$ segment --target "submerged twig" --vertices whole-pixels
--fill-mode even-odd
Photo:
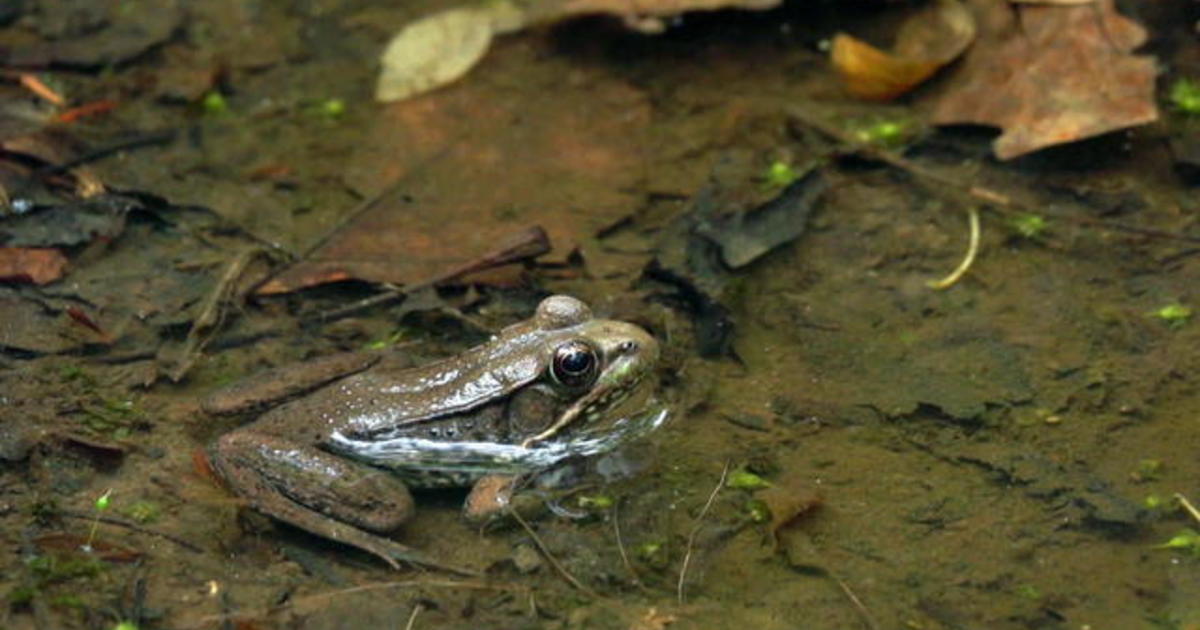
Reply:
[[[254,257],[266,251],[260,247],[256,246],[242,250],[228,265],[202,306],[192,325],[176,363],[170,374],[170,378],[175,382],[179,382],[194,364],[199,354],[215,334],[224,318],[226,307],[238,280]]]
[[[697,517],[696,522],[689,536],[677,586],[677,600],[682,605],[685,601],[685,587],[686,575],[689,567],[695,540],[698,535],[704,519],[724,484],[729,472],[731,461],[727,459],[719,479],[709,496],[703,508]]]
[[[1175,493],[1174,497],[1187,512],[1200,524],[1200,512],[1185,496],[1180,493]]]
[[[1045,208],[1029,202],[1018,200],[1012,195],[984,187],[966,183],[939,171],[926,168],[904,157],[898,153],[860,141],[847,132],[799,107],[791,107],[787,114],[794,120],[813,129],[845,146],[848,150],[865,158],[881,162],[904,171],[928,184],[937,184],[929,187],[932,192],[943,195],[948,191],[969,202],[984,202],[987,208],[1001,214],[1010,216],[1021,213],[1046,214],[1065,222],[1157,238],[1194,243],[1200,243],[1200,236],[1192,236],[1168,231],[1136,226],[1083,216],[1049,212]]]
[[[529,588],[522,585],[494,582],[429,579],[418,579],[382,582],[366,584],[345,588],[340,588],[293,599],[283,604],[250,612],[235,613],[229,612],[213,615],[205,615],[176,625],[181,628],[196,628],[216,623],[228,623],[235,619],[252,619],[258,617],[263,617],[286,610],[297,610],[301,611],[316,610],[318,606],[327,607],[326,601],[359,593],[402,588],[446,588],[518,592],[530,592]],[[223,595],[227,592],[223,589],[219,592]]]
[[[507,511],[522,527],[530,536],[539,550],[555,570],[571,585],[578,590],[594,598],[599,598],[598,593],[582,583],[567,570],[549,550],[544,543],[523,517],[515,510]]]
[[[411,630],[414,628],[417,617],[424,607],[422,603],[419,601],[414,604],[411,614],[405,626],[405,630]]]
[[[631,575],[634,585],[643,591],[647,591],[636,570],[629,558],[624,545],[619,522],[619,511],[620,501],[619,499],[613,504],[612,515],[612,519],[618,550],[624,565]]]
[[[197,545],[171,534],[146,528],[137,524],[117,518],[77,512],[66,510],[61,510],[57,513],[62,517],[85,520],[93,520],[103,523],[123,527],[140,533],[159,537],[172,542],[191,551],[198,553],[203,553],[202,549]]]
[[[391,303],[403,299],[405,295],[423,288],[435,286],[456,280],[471,273],[540,256],[550,250],[550,244],[548,236],[540,226],[534,226],[511,236],[498,244],[496,248],[468,262],[421,283],[402,288],[390,283],[382,283],[383,290],[377,294],[338,308],[319,313],[312,317],[309,321],[327,322],[351,315],[373,307]]]
[[[969,241],[967,253],[958,267],[947,276],[939,280],[931,280],[926,283],[929,288],[937,290],[943,290],[955,284],[965,273],[969,269],[977,254],[980,238],[980,223],[978,211],[973,205],[967,208],[969,227]]]
[[[866,624],[872,630],[877,630],[881,627],[867,608],[845,581],[826,569],[826,575],[836,583],[855,608]]]

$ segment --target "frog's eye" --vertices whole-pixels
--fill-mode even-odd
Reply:
[[[589,344],[579,341],[571,341],[556,348],[551,367],[551,375],[555,381],[567,387],[575,388],[588,385],[595,376],[598,362],[595,351]]]

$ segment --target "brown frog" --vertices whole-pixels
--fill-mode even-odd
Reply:
[[[417,367],[353,356],[330,359],[317,366],[319,389],[263,413],[257,420],[220,437],[207,451],[213,470],[254,509],[297,527],[369,552],[397,567],[397,561],[439,566],[423,554],[381,535],[399,527],[413,512],[409,487],[466,486],[492,474],[518,475],[545,469],[568,457],[593,455],[611,450],[659,425],[667,414],[663,410],[614,419],[609,412],[635,389],[658,360],[658,343],[646,331],[630,323],[594,318],[588,306],[574,297],[558,295],[543,299],[532,318],[509,326],[487,342],[450,358]],[[233,393],[217,392],[203,406],[210,413],[230,413],[270,398],[293,393],[292,383],[259,378],[259,387],[239,386]],[[323,372],[353,371],[344,378],[328,377]]]

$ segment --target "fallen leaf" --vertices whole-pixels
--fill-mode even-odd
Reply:
[[[548,61],[531,63],[526,50],[510,47],[496,50],[488,69],[502,80],[461,82],[439,91],[386,106],[349,165],[346,180],[364,198],[377,199],[306,258],[281,273],[260,291],[281,292],[346,278],[408,286],[423,283],[471,263],[534,226],[542,226],[554,248],[549,255],[559,262],[605,227],[638,209],[641,199],[636,188],[644,170],[642,142],[650,117],[649,101],[641,91],[607,74],[577,69],[568,82],[564,65]],[[509,282],[519,279],[518,267],[508,274]],[[519,67],[520,81],[510,80]]]
[[[381,74],[376,87],[376,99],[382,102],[400,101],[450,83],[466,74],[486,53],[495,35],[517,31],[530,25],[550,23],[574,16],[592,14],[612,14],[622,18],[629,27],[653,34],[665,30],[665,26],[658,18],[696,10],[713,10],[725,8],[764,10],[778,6],[782,0],[527,0],[519,4],[503,0],[496,0],[476,6],[453,8],[427,16],[409,24],[392,38],[381,58]]]
[[[493,34],[492,18],[486,8],[456,8],[431,15],[406,26],[390,41],[381,58],[381,74],[376,87],[376,99],[383,102],[402,100],[448,83],[462,76],[481,59],[489,47]]]
[[[67,258],[57,249],[51,248],[0,247],[0,282],[27,283],[43,285],[58,279],[62,276],[68,262]]]
[[[40,7],[39,24],[48,41],[41,43],[10,47],[0,50],[0,62],[7,66],[30,67],[44,67],[52,65],[91,68],[115,65],[132,59],[169,39],[183,21],[185,14],[175,0],[143,0],[133,12],[123,3],[97,3],[79,6],[99,7],[91,25],[78,24],[78,7],[70,3],[57,3]],[[46,24],[60,21],[65,23],[60,32],[48,32]]]
[[[755,498],[765,503],[772,515],[768,528],[773,544],[777,545],[781,531],[801,517],[818,508],[824,502],[807,477],[795,474],[788,474],[772,480],[772,486],[756,493]]]
[[[969,0],[981,32],[960,68],[948,80],[931,116],[935,124],[986,124],[1004,129],[992,148],[999,159],[1010,159],[1032,151],[1154,121],[1158,115],[1154,98],[1155,60],[1150,56],[1129,54],[1147,39],[1144,28],[1115,12],[1112,0],[1098,0],[1090,5],[1070,6],[1010,5],[1006,0]]]
[[[891,100],[909,91],[933,75],[937,70],[960,56],[975,38],[976,31],[973,17],[958,0],[941,0],[910,16],[898,31],[892,52],[886,52],[846,34],[838,33],[832,42],[831,61],[849,91],[857,97],[872,100]]]

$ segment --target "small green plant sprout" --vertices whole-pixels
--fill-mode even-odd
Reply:
[[[771,514],[769,506],[764,501],[757,499],[751,499],[746,504],[746,513],[751,522],[758,523],[765,523],[771,521]]]
[[[577,504],[580,508],[599,511],[611,508],[615,502],[611,496],[601,494],[599,495],[581,495],[576,498]]]
[[[1163,471],[1163,461],[1156,459],[1144,459],[1139,461],[1135,470],[1130,473],[1130,479],[1137,483],[1142,483],[1159,479]]]
[[[727,488],[739,489],[753,491],[769,487],[771,484],[760,476],[745,470],[740,470],[729,474],[726,484]]]
[[[135,622],[125,620],[127,621],[121,621],[113,626],[112,630],[139,630],[139,628]]]
[[[128,505],[122,512],[124,514],[135,521],[142,524],[148,524],[158,519],[161,514],[161,509],[158,504],[147,500],[138,500]]]
[[[1027,239],[1035,239],[1041,236],[1045,232],[1048,227],[1048,221],[1041,215],[1033,213],[1020,213],[1009,218],[1009,225],[1017,235]]]
[[[200,103],[202,111],[207,115],[214,116],[226,114],[228,111],[228,104],[223,94],[220,91],[214,90],[205,94]]]
[[[320,113],[327,118],[332,119],[340,118],[346,111],[346,104],[341,98],[329,98],[321,102],[320,107]]]
[[[1142,504],[1144,508],[1153,512],[1157,512],[1169,506],[1169,502],[1161,496],[1156,494],[1150,494],[1143,498]]]
[[[799,178],[799,175],[793,167],[787,162],[780,160],[775,160],[768,166],[763,175],[763,188],[769,190],[781,189],[789,185]]]
[[[1200,555],[1200,534],[1194,530],[1189,528],[1185,528],[1177,533],[1170,539],[1163,543],[1154,547],[1156,549],[1170,549],[1184,551]]]
[[[912,141],[919,135],[920,125],[914,120],[901,117],[887,118],[868,117],[868,118],[851,122],[850,130],[855,139],[864,144],[887,149],[899,149]]]
[[[1020,584],[1015,589],[1015,594],[1025,599],[1036,600],[1041,598],[1041,592],[1034,584]]]
[[[382,350],[394,346],[403,341],[405,334],[405,330],[397,330],[384,337],[384,338],[368,342],[364,347],[365,350]]]
[[[1152,312],[1151,315],[1161,320],[1171,327],[1176,328],[1183,326],[1191,317],[1193,313],[1191,308],[1180,303],[1176,302],[1164,306]]]
[[[1185,77],[1176,80],[1168,90],[1168,101],[1173,108],[1180,112],[1190,116],[1200,115],[1200,81]]]
[[[110,504],[110,498],[113,490],[109,488],[94,501],[95,514],[87,540],[81,547],[82,550],[89,553],[93,550],[91,546],[98,528],[98,525],[101,512],[107,510]]]

